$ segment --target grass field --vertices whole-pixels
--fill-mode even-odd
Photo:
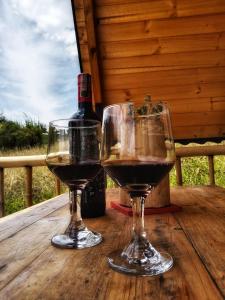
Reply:
[[[23,168],[12,168],[8,169],[5,169],[5,186],[5,213],[9,214],[25,208],[24,195],[24,183],[25,185],[24,176],[25,172]],[[50,198],[56,195],[55,182],[55,178],[52,174],[47,167],[33,167],[33,202],[35,204]],[[12,156],[29,155],[33,155],[46,154],[46,147],[38,147],[36,148],[21,150],[0,152],[0,156]],[[66,187],[62,187],[63,192]]]
[[[24,198],[24,168],[16,168],[14,169],[5,169],[5,206],[6,214],[9,214],[24,208],[25,207]],[[208,168],[207,157],[196,157],[194,158],[188,158],[182,159],[182,170],[184,185],[208,185]],[[33,170],[33,202],[37,203],[55,196],[55,179],[47,167],[35,167]],[[219,186],[225,187],[225,156],[218,156],[214,158],[215,164],[215,170],[216,184]],[[0,156],[8,156],[31,155],[46,154],[46,147],[39,147],[25,150],[10,151],[0,152]],[[176,176],[174,168],[170,174],[170,180],[171,186],[176,186]],[[114,186],[114,183],[110,180],[107,181],[108,187]],[[63,187],[63,191],[65,191],[66,187]]]

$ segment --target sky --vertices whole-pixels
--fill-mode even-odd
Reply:
[[[80,71],[75,35],[71,4],[71,0],[0,0],[0,113],[12,120],[16,120],[22,122],[28,117],[35,121],[39,121],[45,124],[54,119],[70,117],[77,108],[76,97],[77,99],[77,75]]]

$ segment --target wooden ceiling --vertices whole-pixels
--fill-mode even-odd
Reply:
[[[139,0],[72,0],[74,8],[83,71],[92,73],[94,84],[94,95],[96,104],[101,102],[105,105],[132,100],[138,103],[142,102],[146,94],[152,95],[153,100],[162,100],[168,103],[172,113],[172,120],[174,136],[177,140],[192,139],[204,139],[225,137],[225,0],[153,0],[149,1]]]

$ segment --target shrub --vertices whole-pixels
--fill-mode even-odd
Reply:
[[[8,120],[2,115],[0,115],[0,149],[3,150],[19,148],[20,149],[27,147],[39,146],[43,145],[43,134],[46,133],[46,127],[42,124],[38,122],[37,123],[27,118],[24,125],[19,123],[19,122]]]

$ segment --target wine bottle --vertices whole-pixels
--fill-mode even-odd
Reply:
[[[92,218],[102,216],[105,214],[105,198],[106,176],[102,166],[101,169],[97,176],[90,182],[82,192],[81,201],[81,214],[83,218]],[[78,75],[78,111],[71,116],[71,118],[78,119],[89,119],[101,121],[98,115],[94,112],[92,104],[91,74],[86,73],[82,73]]]

